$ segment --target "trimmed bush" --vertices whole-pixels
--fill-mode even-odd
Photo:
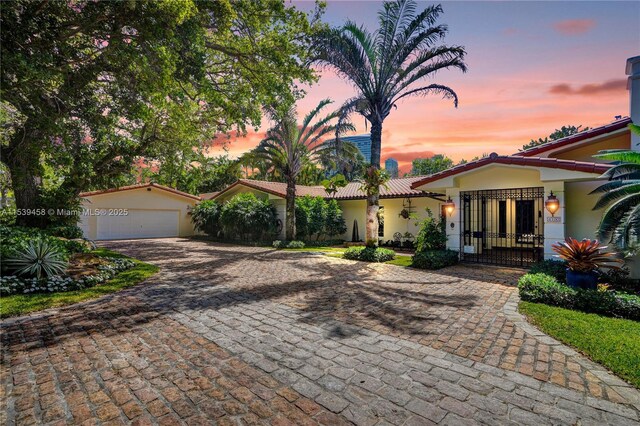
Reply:
[[[76,225],[62,225],[58,226],[52,226],[45,229],[44,232],[52,236],[57,237],[68,239],[76,239],[83,238],[83,233],[81,229]]]
[[[412,257],[412,267],[431,270],[435,270],[454,265],[458,263],[459,259],[459,253],[456,251],[446,249],[448,250],[430,250],[418,252]]]
[[[222,206],[219,221],[226,239],[236,239],[254,241],[269,240],[274,237],[277,217],[277,213],[275,207],[267,200],[261,200],[251,193],[241,193],[234,196]]]
[[[540,273],[537,274],[525,274],[519,281],[518,286],[521,299],[525,301],[539,303],[608,316],[631,319],[636,321],[640,320],[640,296],[610,291],[579,289],[572,288],[560,283],[554,277]]]
[[[531,266],[529,270],[529,274],[545,274],[553,277],[560,283],[566,283],[566,269],[567,267],[566,262],[552,259],[548,259],[536,263]]]
[[[295,212],[296,222],[296,237],[300,240],[309,240],[314,237],[318,240],[327,237],[331,238],[346,232],[347,228],[342,214],[342,210],[336,200],[330,200],[328,201],[321,197],[313,197],[307,196],[296,198],[296,208]]]
[[[378,248],[359,246],[354,246],[346,249],[343,255],[344,259],[357,260],[371,262],[386,262],[394,259],[396,254],[393,250],[377,247]]]
[[[289,242],[286,247],[289,248],[303,248],[305,247],[305,243],[301,241],[297,241],[295,240]]]
[[[445,227],[446,221],[439,217],[435,218],[431,210],[427,207],[426,212],[426,217],[416,224],[420,228],[416,238],[415,245],[417,252],[441,250],[446,249],[447,237]]]
[[[191,211],[191,220],[194,225],[195,229],[210,236],[216,236],[220,230],[219,220],[221,211],[221,205],[217,202],[213,200],[206,200],[197,204]]]
[[[279,249],[284,247],[284,242],[280,240],[274,240],[272,244],[273,248]]]

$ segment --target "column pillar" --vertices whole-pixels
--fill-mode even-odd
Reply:
[[[554,259],[555,252],[552,249],[552,245],[557,242],[565,240],[565,232],[566,206],[564,181],[553,181],[551,182],[544,182],[545,202],[551,191],[552,191],[559,201],[560,208],[553,217],[545,208],[543,213],[544,215],[544,259]]]
[[[461,218],[462,218],[461,211],[462,206],[460,198],[460,190],[457,188],[449,188],[446,190],[446,194],[455,204],[455,209],[452,215],[446,217],[447,248],[453,250],[461,252],[463,250],[460,246]]]

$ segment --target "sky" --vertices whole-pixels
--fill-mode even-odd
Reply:
[[[507,155],[515,152],[531,139],[547,136],[555,129],[565,125],[599,126],[613,121],[616,115],[629,115],[629,98],[626,88],[625,59],[640,54],[640,2],[526,2],[444,1],[439,23],[447,24],[450,29],[444,43],[464,46],[467,52],[468,73],[444,70],[425,82],[444,84],[454,89],[460,100],[459,108],[438,96],[404,98],[383,123],[382,161],[389,157],[397,158],[401,171],[409,171],[411,160],[443,153],[456,161],[492,152]],[[350,19],[375,31],[380,1],[328,1],[323,21],[338,27]],[[330,71],[323,71],[318,83],[305,88],[308,95],[297,104],[301,117],[325,98],[332,98],[336,107],[355,94],[354,87]],[[227,148],[230,155],[235,157],[257,145],[269,123],[265,119],[259,131],[250,130],[246,137],[232,138]],[[351,117],[358,130],[353,134],[368,133],[362,116]],[[312,10],[313,2],[286,1],[302,10]],[[419,1],[420,9],[432,3]]]

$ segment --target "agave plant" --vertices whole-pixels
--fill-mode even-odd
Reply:
[[[596,210],[606,207],[598,228],[598,237],[603,240],[608,240],[624,251],[628,251],[634,248],[640,238],[640,152],[625,150],[605,150],[594,157],[622,162],[611,168],[600,177],[610,180],[596,189],[591,194],[598,193],[602,195],[592,210]],[[640,134],[640,126],[630,125],[631,130]]]
[[[36,239],[31,241],[24,250],[17,252],[15,256],[7,261],[9,265],[18,275],[28,275],[39,279],[59,275],[65,271],[68,264],[59,248],[42,239]]]
[[[617,257],[616,253],[603,251],[608,247],[602,245],[596,240],[583,239],[582,241],[569,237],[564,241],[553,244],[552,248],[558,255],[556,256],[567,262],[568,269],[577,272],[589,273],[603,268],[616,269],[620,269],[619,264],[624,262]]]

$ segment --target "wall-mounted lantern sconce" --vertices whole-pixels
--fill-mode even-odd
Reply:
[[[455,204],[451,198],[450,196],[449,196],[446,202],[443,204],[446,214],[450,216],[454,213],[455,209]]]
[[[552,191],[551,190],[550,194],[545,202],[545,207],[552,217],[554,217],[555,213],[559,210],[560,206],[559,201]]]

